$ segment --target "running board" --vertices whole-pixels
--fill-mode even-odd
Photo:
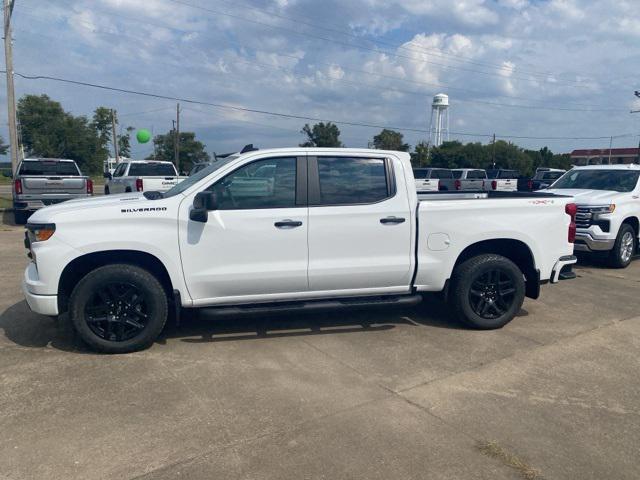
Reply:
[[[229,306],[201,307],[197,309],[202,316],[224,316],[265,315],[296,311],[309,312],[342,309],[362,309],[370,307],[382,307],[386,306],[399,307],[415,306],[422,301],[422,297],[419,293],[414,295],[355,297],[326,300],[310,300],[291,302],[282,302],[267,304],[250,304]]]

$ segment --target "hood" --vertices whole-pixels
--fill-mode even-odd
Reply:
[[[617,199],[628,194],[619,192],[602,190],[576,189],[545,189],[544,193],[551,193],[559,195],[573,196],[576,204],[583,205],[607,205],[616,202]]]
[[[147,200],[141,192],[112,195],[96,196],[87,198],[70,200],[40,209],[30,216],[29,223],[45,223],[49,222],[51,218],[59,214],[73,212],[85,211],[91,209],[106,207],[133,208],[140,206],[154,206],[152,204],[157,204],[158,200]]]

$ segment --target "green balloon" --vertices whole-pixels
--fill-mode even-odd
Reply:
[[[138,142],[141,143],[147,143],[151,138],[151,133],[146,129],[141,129],[137,131],[136,137]]]

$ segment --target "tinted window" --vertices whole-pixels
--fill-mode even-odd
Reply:
[[[423,179],[427,178],[428,170],[426,169],[415,169],[413,170],[414,178],[419,179]]]
[[[123,176],[125,170],[128,164],[122,163],[118,165],[114,171],[113,176],[114,177],[119,177]]]
[[[463,174],[463,171],[459,170],[454,170],[452,171],[453,175],[453,178],[457,179],[461,179]],[[471,173],[470,171],[469,173]],[[470,178],[469,176],[468,178]]]
[[[519,177],[518,172],[511,170],[500,170],[497,178],[502,179],[515,179]]]
[[[542,175],[543,180],[555,180],[559,178],[559,177],[563,175],[563,172],[547,172]]]
[[[636,186],[640,175],[640,171],[620,170],[606,170],[586,169],[584,170],[573,170],[568,172],[555,182],[551,187],[561,189],[582,189],[605,190],[621,192],[631,192]]]
[[[452,179],[453,177],[452,173],[450,170],[440,169],[435,169],[431,171],[431,173],[430,178],[435,179]]]
[[[219,209],[224,210],[270,208],[290,208],[295,207],[296,178],[296,158],[272,158],[254,162],[244,166],[223,178],[211,187],[217,196]]]
[[[128,175],[131,176],[176,176],[176,171],[173,164],[163,163],[148,163],[132,163],[130,167]]]
[[[354,204],[373,203],[387,198],[389,194],[384,160],[380,159],[333,157],[318,157],[318,165],[320,185],[320,200],[323,205]]]
[[[76,176],[80,175],[78,168],[74,162],[65,162],[55,161],[39,160],[37,161],[23,161],[20,168],[19,175],[31,175]]]
[[[474,171],[469,171],[467,174],[467,178],[470,179],[484,179],[486,178],[486,174],[484,171],[480,170],[472,170]]]

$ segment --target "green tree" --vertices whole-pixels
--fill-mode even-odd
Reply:
[[[411,162],[413,166],[418,167],[422,167],[430,165],[429,150],[429,143],[423,141],[417,143],[414,148],[414,150],[411,154]]]
[[[119,155],[123,157],[131,157],[131,133],[135,130],[133,126],[129,126],[125,128],[125,133],[118,135],[118,145]]]
[[[98,151],[100,143],[97,131],[85,116],[75,116],[65,111],[59,102],[53,101],[46,95],[24,95],[18,102],[17,110],[21,131],[22,142],[27,154],[31,156],[36,156],[58,158],[68,158],[76,161],[84,173],[92,174],[102,170],[102,153]]]
[[[0,155],[6,155],[9,149],[9,145],[7,143],[6,145],[4,139],[1,135],[0,138]]]
[[[299,145],[302,147],[341,147],[344,145],[339,141],[340,131],[336,124],[329,122],[328,123],[320,122],[310,127],[309,124],[305,124],[301,131],[301,133],[307,136],[307,140]]]
[[[408,151],[410,147],[409,145],[403,142],[403,133],[388,129],[384,129],[377,135],[373,139],[374,148],[382,150]]]
[[[205,151],[205,145],[201,142],[195,139],[195,132],[180,132],[180,170],[184,172],[189,171],[194,163],[209,161],[211,156]],[[153,140],[156,152],[154,159],[174,162],[175,158],[175,130],[171,129],[168,133],[155,136]],[[148,159],[154,158],[152,154]]]

